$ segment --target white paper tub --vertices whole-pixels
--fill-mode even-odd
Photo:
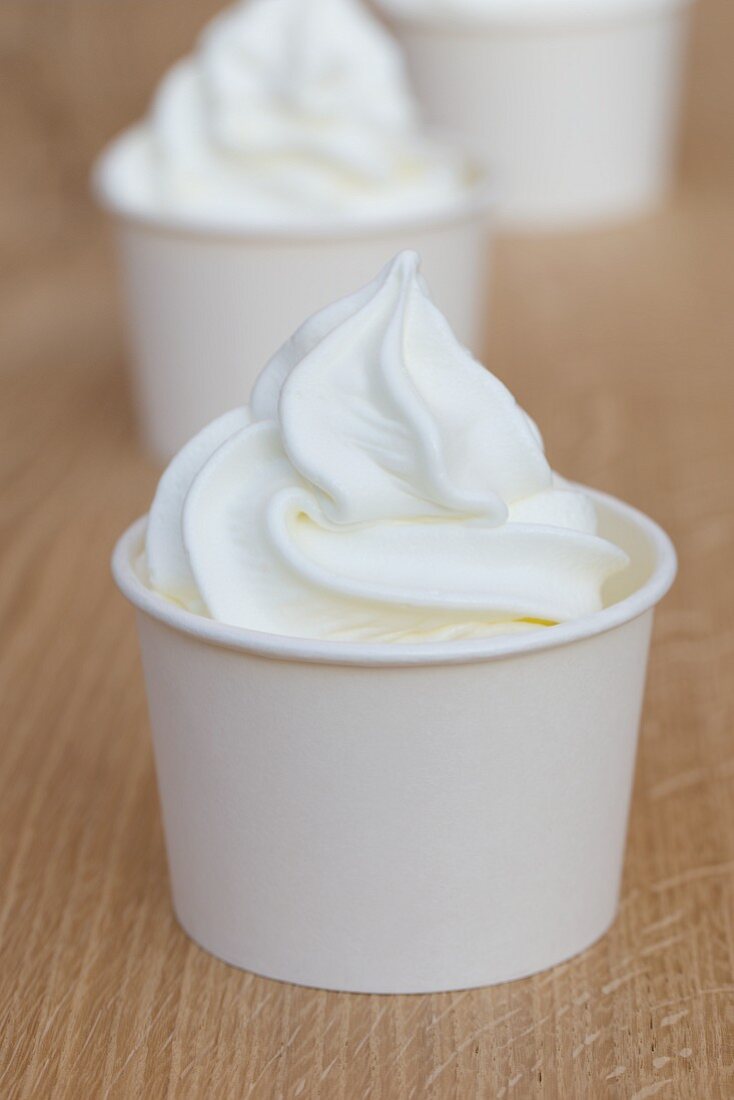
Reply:
[[[454,17],[405,14],[406,0],[382,0],[403,45],[428,120],[462,133],[496,165],[502,198],[500,217],[506,225],[522,228],[552,229],[622,218],[651,208],[661,200],[672,181],[687,11],[685,0],[489,0],[481,13]]]
[[[117,583],[136,605],[176,914],[185,930],[203,947],[230,963],[272,978],[337,990],[390,993],[439,991],[494,983],[523,976],[560,962],[591,944],[610,926],[616,912],[653,609],[675,578],[675,553],[665,534],[644,515],[597,493],[603,531],[629,551],[634,565],[610,596],[621,601],[587,618],[529,635],[426,645],[346,644],[285,638],[228,627],[180,610],[148,590],[136,573],[146,520],[139,520],[120,540],[112,562]]]
[[[181,220],[136,216],[121,208],[105,171],[107,160],[104,154],[94,178],[99,201],[114,215],[131,343],[134,394],[143,444],[157,459],[166,462],[201,428],[228,409],[247,403],[253,382],[270,357],[308,316],[369,282],[396,253],[408,247],[419,252],[432,293],[462,341],[480,353],[488,306],[489,216],[493,199],[484,174],[455,208],[409,220],[339,227],[323,225],[301,230],[266,231],[198,228]]]

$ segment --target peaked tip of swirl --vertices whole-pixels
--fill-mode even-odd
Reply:
[[[425,289],[425,284],[421,273],[422,265],[422,258],[416,250],[405,249],[397,253],[383,268],[376,282],[380,284],[385,282],[393,276],[397,276],[401,282],[405,283],[415,279],[420,279]]]

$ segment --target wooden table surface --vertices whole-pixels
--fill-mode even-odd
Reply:
[[[0,765],[0,1096],[33,1098],[168,1097],[512,1098],[539,1097],[712,1100],[734,1096],[734,746],[732,735],[734,632],[734,92],[730,64],[734,27],[733,0],[702,0],[696,23],[680,192],[665,211],[622,228],[562,237],[501,241],[497,249],[494,332],[487,358],[542,425],[557,469],[628,499],[667,526],[680,550],[680,580],[658,613],[620,914],[609,936],[582,956],[535,978],[484,991],[402,998],[341,995],[288,987],[230,969],[191,944],[172,917],[141,676],[131,612],[111,584],[107,562],[116,534],[148,505],[157,474],[135,448],[109,246],[84,192],[87,163],[101,141],[142,106],[157,73],[185,44],[215,3],[186,0],[4,0],[0,17],[0,118],[12,143],[0,194],[0,230],[4,246],[0,307],[0,604],[3,620]]]

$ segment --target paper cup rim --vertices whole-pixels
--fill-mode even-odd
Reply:
[[[681,10],[692,6],[694,0],[576,0],[555,0],[543,6],[524,0],[497,0],[474,12],[469,8],[449,12],[411,10],[398,0],[376,0],[378,8],[395,24],[404,27],[444,32],[448,30],[507,29],[543,28],[550,30],[572,26],[583,26],[609,22],[627,21],[634,18]]]
[[[497,204],[497,191],[494,168],[482,155],[460,146],[443,132],[434,129],[426,130],[427,136],[440,137],[456,151],[463,152],[477,177],[454,202],[448,202],[412,215],[404,214],[372,219],[314,219],[302,223],[249,225],[237,220],[205,221],[171,213],[162,214],[135,208],[116,195],[110,179],[109,163],[115,150],[135,128],[126,130],[110,141],[97,158],[91,171],[91,190],[97,204],[110,215],[120,222],[164,234],[237,243],[250,242],[302,243],[306,245],[321,241],[360,239],[434,228],[463,222],[479,217],[487,217]]]
[[[477,640],[412,643],[366,643],[302,638],[272,634],[223,624],[180,608],[146,586],[133,567],[134,553],[140,551],[148,516],[142,516],[129,527],[116,544],[112,558],[112,574],[123,595],[140,611],[174,630],[213,645],[271,659],[333,665],[394,667],[466,664],[494,661],[560,647],[607,632],[637,618],[655,606],[672,586],[677,570],[676,552],[668,535],[649,517],[618,499],[595,490],[585,489],[596,501],[633,524],[644,534],[654,552],[655,565],[648,579],[630,595],[602,610],[547,629],[516,635],[499,635]]]

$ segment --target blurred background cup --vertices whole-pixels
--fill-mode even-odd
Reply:
[[[377,0],[401,39],[427,120],[462,132],[497,165],[502,194],[501,219],[510,228],[555,229],[622,218],[647,210],[662,200],[672,181],[689,3],[681,0]]]
[[[487,169],[475,163],[465,193],[449,206],[411,218],[376,221],[335,222],[273,229],[205,227],[174,215],[145,215],[125,207],[112,181],[115,143],[101,156],[94,173],[94,189],[100,203],[112,216],[116,231],[131,350],[133,388],[141,438],[147,452],[164,463],[203,426],[225,411],[247,402],[252,384],[267,360],[309,315],[367,283],[397,251],[410,247],[421,254],[423,274],[460,340],[479,353],[486,323],[491,219],[494,198]]]

